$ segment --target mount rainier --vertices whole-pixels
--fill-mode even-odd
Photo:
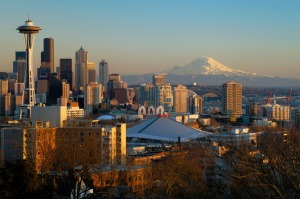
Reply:
[[[241,83],[245,86],[273,87],[300,87],[300,79],[284,78],[258,74],[256,73],[245,72],[240,70],[235,70],[228,67],[210,57],[202,57],[195,60],[184,66],[175,66],[168,70],[150,74],[140,75],[128,75],[122,76],[122,79],[130,85],[135,85],[145,83],[151,83],[153,74],[163,73],[166,74],[165,82],[173,84],[182,84],[184,85],[197,83],[195,84],[199,85],[221,85],[226,82],[233,81]]]

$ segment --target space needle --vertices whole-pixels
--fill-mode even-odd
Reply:
[[[25,109],[27,112],[27,116],[30,117],[31,115],[31,107],[35,105],[35,88],[34,84],[33,63],[32,56],[33,50],[35,33],[36,35],[42,29],[39,27],[34,25],[32,21],[28,19],[25,23],[24,25],[20,26],[15,30],[17,30],[24,35],[24,40],[26,52],[26,69],[24,81],[25,81],[25,88],[22,94],[22,100],[20,108],[20,119],[22,118],[22,114]]]

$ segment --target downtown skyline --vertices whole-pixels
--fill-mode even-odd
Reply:
[[[32,0],[26,1],[26,5],[20,0],[9,2],[0,2],[1,11],[0,16],[0,21],[3,26],[0,41],[0,63],[1,71],[12,71],[12,63],[14,59],[15,51],[24,51],[23,39],[16,30],[18,26],[23,24],[29,17],[34,23],[42,28],[41,32],[36,36],[33,55],[34,61],[34,72],[36,76],[36,68],[40,66],[40,56],[43,46],[43,39],[51,37],[54,39],[54,67],[59,66],[59,58],[70,58],[75,61],[75,52],[82,46],[88,53],[88,60],[94,62],[97,70],[100,61],[104,59],[110,64],[110,73],[118,73],[122,75],[160,72],[171,68],[176,65],[182,66],[202,56],[208,56],[220,61],[230,68],[262,74],[285,77],[299,78],[300,72],[298,68],[300,64],[299,54],[300,50],[300,15],[297,9],[300,5],[299,1],[263,1],[216,1],[212,2],[200,1],[116,1],[112,2],[104,1],[72,1],[72,6],[69,2],[49,1],[37,2]],[[45,13],[45,9],[53,11]]]

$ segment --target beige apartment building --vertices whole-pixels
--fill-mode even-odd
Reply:
[[[174,87],[174,94],[173,92],[174,98],[174,105],[173,103],[174,112],[178,112],[185,113],[187,112],[187,104],[188,94],[188,90],[185,86],[181,85],[176,86],[178,87]]]
[[[49,170],[73,168],[79,166],[83,166],[99,164],[105,164],[122,165],[126,163],[126,124],[118,124],[114,126],[107,126],[103,127],[98,125],[98,120],[65,120],[62,128],[49,128],[42,124],[31,128],[25,128],[24,139],[25,145],[24,149],[26,158],[35,158],[36,166],[37,171],[45,171]]]
[[[222,90],[222,114],[232,117],[240,117],[242,114],[242,84],[232,81],[224,84],[223,83]]]

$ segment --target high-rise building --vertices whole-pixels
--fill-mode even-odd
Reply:
[[[107,95],[109,99],[114,99],[115,97],[114,89],[119,88],[126,88],[127,90],[128,86],[127,83],[122,81],[121,80],[121,76],[118,74],[110,74],[109,76],[109,80],[107,84]]]
[[[259,116],[260,104],[257,102],[253,102],[255,103],[247,104],[246,107],[246,114],[251,117],[257,117]]]
[[[24,91],[25,87],[24,83],[15,83],[14,86],[14,94],[17,95],[22,95],[23,91]]]
[[[41,67],[44,68],[48,68],[50,69],[50,73],[53,73],[54,71],[54,39],[52,38],[44,38],[44,51],[41,52]]]
[[[115,90],[114,88],[115,98],[118,102],[120,104],[126,104],[128,101],[128,89],[126,88],[116,88]]]
[[[87,84],[85,92],[84,100],[85,104],[84,107],[86,116],[93,113],[93,109],[96,108],[96,110],[101,102],[102,104],[103,94],[103,90],[102,85],[96,82],[92,82],[88,84]]]
[[[161,85],[165,84],[165,75],[163,74],[155,74],[157,75],[153,75],[153,85],[157,85],[155,84]]]
[[[15,61],[13,61],[13,72],[17,74],[17,82],[20,83],[24,83],[25,74],[26,68],[26,52],[24,51],[17,51],[15,54]]]
[[[21,60],[26,60],[26,52],[24,51],[16,51],[15,54],[15,59],[16,61]]]
[[[181,85],[176,86],[178,87],[174,87],[174,105],[173,103],[174,112],[178,112],[185,113],[187,112],[187,104],[188,94],[188,90],[185,86]]]
[[[70,89],[73,89],[73,80],[72,63],[72,59],[60,59],[60,80],[66,80],[69,85],[70,85]]]
[[[57,78],[56,73],[52,73],[49,78],[49,92],[47,98],[47,104],[49,105],[53,105],[57,104],[57,99],[61,97],[62,95],[62,82]]]
[[[291,109],[291,119],[293,123],[294,126],[298,128],[300,127],[300,108],[299,107]]]
[[[60,79],[61,75],[61,71],[59,66],[56,67],[57,78],[60,80],[62,79]]]
[[[70,90],[70,85],[66,82],[63,80],[62,83],[62,96],[61,97],[69,99],[67,98],[69,98]]]
[[[232,117],[240,117],[242,114],[242,84],[231,81],[232,82],[230,82],[223,84],[222,89],[222,114]]]
[[[138,103],[142,106],[148,107],[152,106],[156,107],[159,106],[160,100],[160,93],[158,85],[148,84],[143,84],[139,86],[138,93]]]
[[[102,60],[99,64],[99,83],[101,83],[102,84],[105,91],[107,90],[107,86],[109,74],[109,67],[108,63],[104,60]]]
[[[8,79],[0,79],[0,95],[4,95],[8,93]]]
[[[121,80],[121,76],[118,74],[110,74],[109,76],[109,80],[117,81],[120,82]]]
[[[197,95],[191,95],[190,97],[189,95],[188,102],[188,112],[192,114],[202,114],[203,110],[202,112],[202,97],[201,97]]]
[[[62,94],[60,98],[58,99],[57,100],[58,105],[63,106],[67,106],[68,101],[70,92],[70,87],[66,80],[63,80],[61,81],[62,85]]]
[[[75,87],[77,91],[84,90],[87,80],[87,64],[88,60],[87,53],[89,52],[85,51],[82,47],[77,51],[76,50],[75,57]]]
[[[87,65],[87,84],[92,82],[96,82],[96,73],[95,66],[94,62],[88,62]]]
[[[155,86],[158,86],[158,93],[156,93],[155,100],[156,103],[155,104],[156,108],[158,106],[163,106],[164,110],[170,112],[168,111],[172,111],[173,107],[173,97],[172,86],[170,84],[166,84],[160,85],[156,84]],[[157,103],[158,101],[158,105]]]

